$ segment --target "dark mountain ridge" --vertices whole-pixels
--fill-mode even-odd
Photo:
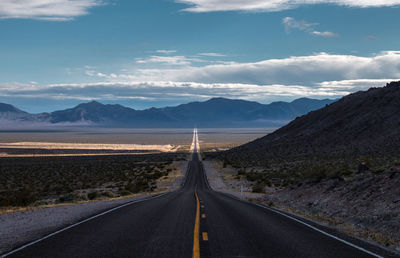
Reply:
[[[28,116],[29,114],[11,105],[3,103],[0,103],[0,119],[7,120],[14,120],[22,118]]]
[[[280,126],[300,115],[322,107],[335,101],[330,99],[321,100],[309,99],[305,98],[296,100],[292,102],[275,102],[267,105],[252,101],[238,100],[234,100],[222,98],[215,98],[202,102],[193,102],[176,106],[177,107],[153,108],[142,110],[137,110],[116,104],[103,104],[95,101],[80,104],[73,108],[47,113],[32,115],[14,108],[16,112],[24,112],[14,118],[15,121],[35,122],[44,122],[52,124],[58,124],[67,123],[71,124],[78,123],[90,124],[94,126],[143,127],[191,127],[195,126],[204,127],[246,127],[269,126]],[[0,109],[0,118],[4,119],[3,114]],[[12,110],[11,105],[6,105],[8,110]]]
[[[266,136],[228,151],[226,155],[232,159],[251,159],[258,161],[270,158],[292,158],[308,156],[318,157],[316,156],[365,155],[398,155],[400,146],[400,82],[392,82],[381,88],[372,88],[367,91],[362,91],[351,94],[321,109],[309,113],[296,119],[287,125]]]
[[[0,103],[0,111],[1,113],[6,112],[24,113],[27,113],[23,111],[22,111],[11,105],[3,103]]]
[[[124,107],[118,104],[110,105],[111,104],[105,105],[100,103],[96,101],[91,101],[93,102],[79,104],[76,107],[64,110],[52,112],[50,120],[53,123],[72,122],[85,121],[89,121],[95,123],[106,123],[114,121],[121,121],[128,118],[135,113],[135,110],[130,108]]]

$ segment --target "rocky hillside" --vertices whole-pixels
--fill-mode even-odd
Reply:
[[[372,154],[378,156],[398,155],[400,147],[400,82],[393,82],[382,88],[372,88],[367,91],[358,92],[344,97],[338,101],[298,118],[275,132],[257,140],[231,150],[225,154],[232,159],[242,159],[258,161],[268,158],[291,158],[313,156],[340,156],[344,154],[357,156]]]

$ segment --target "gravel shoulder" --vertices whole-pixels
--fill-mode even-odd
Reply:
[[[235,179],[235,175],[237,174],[237,170],[230,168],[223,168],[221,162],[215,161],[210,161],[206,160],[202,162],[206,173],[207,178],[210,185],[213,190],[230,194],[243,199],[252,199],[261,198],[264,194],[254,193],[251,192],[251,184],[243,179]]]
[[[0,215],[0,254],[3,254],[16,248],[24,244],[35,240],[60,229],[107,210],[132,201],[140,200],[162,193],[175,190],[180,187],[187,168],[187,161],[181,161],[173,164],[179,168],[176,173],[170,173],[167,179],[160,179],[157,183],[157,190],[151,193],[143,193],[121,199],[105,200],[100,200],[76,204],[66,204],[43,208],[40,207],[23,211],[8,213]]]

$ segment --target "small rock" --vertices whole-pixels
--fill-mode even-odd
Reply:
[[[400,202],[400,198],[396,198],[398,199],[393,200],[393,203],[397,203]]]

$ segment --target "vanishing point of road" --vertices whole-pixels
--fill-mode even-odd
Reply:
[[[197,130],[193,132],[192,155],[182,187],[178,190],[141,201],[135,201],[82,221],[15,250],[6,256],[13,257],[170,257],[174,258],[185,257],[339,257],[384,257],[383,250],[357,240],[340,238],[309,224],[285,214],[260,205],[250,203],[226,194],[213,191],[208,184],[198,152],[199,146]]]

